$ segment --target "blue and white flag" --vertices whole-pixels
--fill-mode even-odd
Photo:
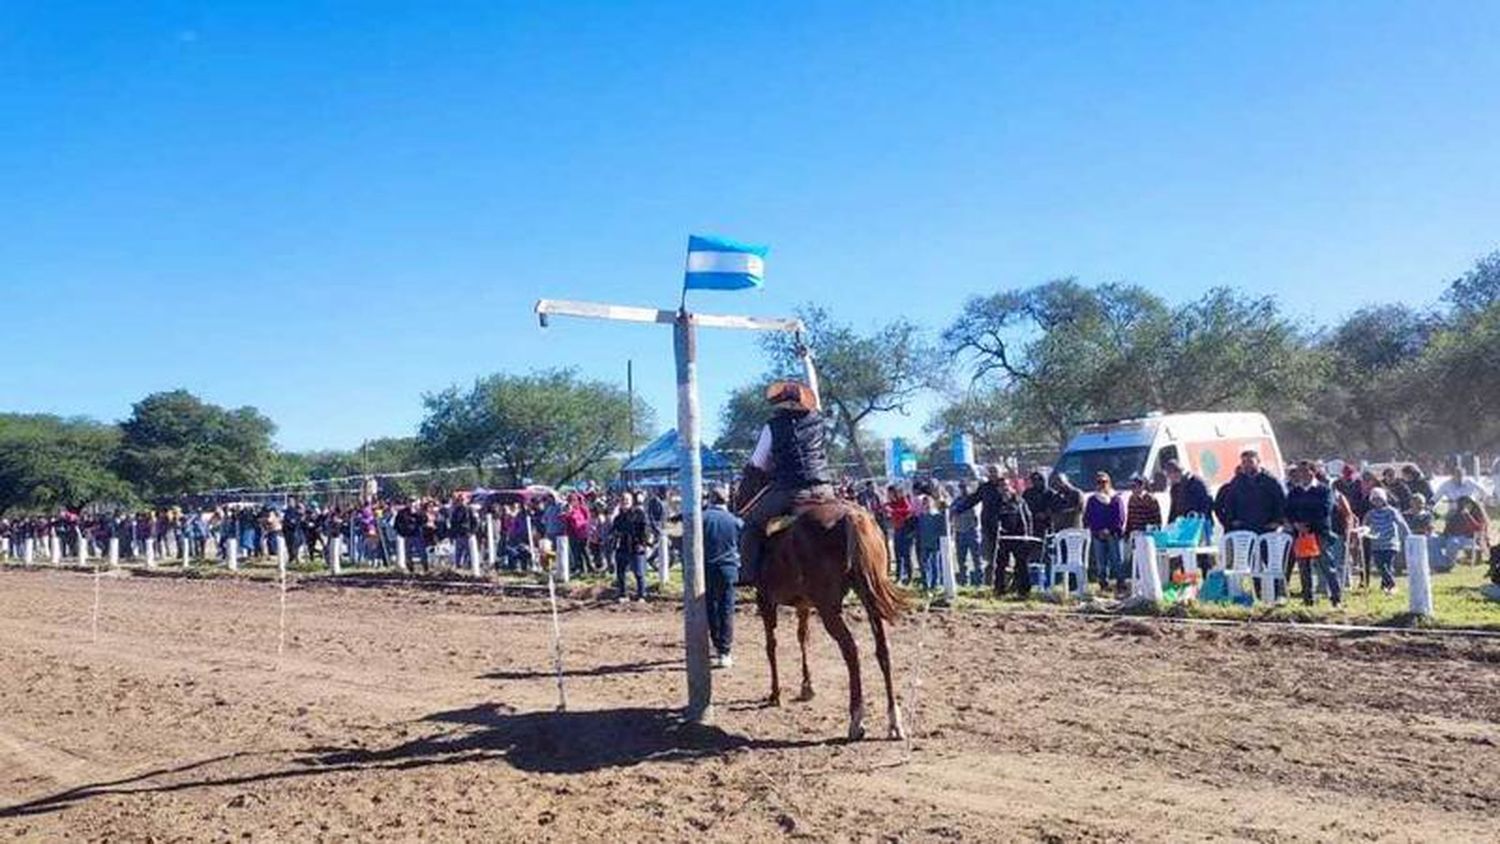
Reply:
[[[760,287],[763,281],[764,259],[768,248],[715,237],[690,236],[689,240],[683,289],[735,290]]]

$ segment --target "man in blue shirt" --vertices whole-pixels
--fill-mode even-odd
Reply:
[[[728,492],[722,485],[716,485],[709,491],[709,505],[703,513],[703,534],[707,611],[711,640],[715,649],[714,668],[730,668],[733,663],[731,654],[735,600],[735,585],[738,579],[740,559],[739,554],[740,535],[743,527],[742,519],[727,510]]]

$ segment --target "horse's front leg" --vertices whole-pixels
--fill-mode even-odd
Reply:
[[[771,678],[771,688],[767,703],[771,706],[780,706],[781,700],[775,631],[777,620],[777,609],[775,605],[761,597],[758,601],[760,614],[765,628],[765,643]]]
[[[809,617],[812,609],[805,604],[797,606],[798,626],[797,633],[801,656],[802,676],[801,690],[796,700],[804,702],[812,700],[815,696],[810,673],[808,655],[809,627]]]

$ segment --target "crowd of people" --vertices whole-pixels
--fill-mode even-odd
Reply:
[[[1161,478],[1130,477],[1128,490],[1117,490],[1110,474],[1096,473],[1090,490],[1080,489],[1065,474],[1034,471],[1024,477],[990,465],[982,482],[888,484],[882,491],[872,481],[850,495],[874,513],[891,538],[897,579],[929,590],[940,587],[939,550],[943,537],[952,535],[957,583],[1025,596],[1033,589],[1031,565],[1043,561],[1058,531],[1084,529],[1091,537],[1088,574],[1101,590],[1122,596],[1130,590],[1133,572],[1130,537],[1195,514],[1204,520],[1198,544],[1207,546],[1223,531],[1286,532],[1294,537],[1292,557],[1305,603],[1317,599],[1313,576],[1335,605],[1341,602],[1344,566],[1378,571],[1382,590],[1392,592],[1406,536],[1428,536],[1432,569],[1441,573],[1465,558],[1473,564],[1488,552],[1489,523],[1484,506],[1485,490],[1458,468],[1436,489],[1417,465],[1390,466],[1378,473],[1344,464],[1332,478],[1323,464],[1303,460],[1290,466],[1284,479],[1265,470],[1257,451],[1244,451],[1233,479],[1211,494],[1207,484],[1173,460],[1163,464]],[[1199,577],[1211,567],[1210,557],[1199,558]],[[1440,519],[1433,508],[1447,505]]]
[[[516,501],[457,492],[449,496],[396,500],[376,498],[358,504],[323,504],[291,497],[276,503],[232,503],[201,507],[174,506],[138,512],[82,513],[66,510],[52,517],[0,518],[0,558],[39,560],[106,559],[112,551],[121,561],[225,560],[231,548],[243,559],[272,558],[284,553],[289,562],[327,560],[331,553],[354,564],[389,566],[401,559],[414,568],[429,570],[438,562],[468,569],[476,544],[487,561],[492,541],[496,565],[507,570],[529,570],[566,547],[574,571],[616,571],[622,594],[625,574],[635,574],[636,597],[644,595],[647,554],[662,544],[668,503],[665,491],[608,493],[590,490],[560,494],[539,493]]]
[[[1410,464],[1376,473],[1346,464],[1331,478],[1322,465],[1306,462],[1291,465],[1284,480],[1265,471],[1256,452],[1246,451],[1232,480],[1212,495],[1204,481],[1170,460],[1157,480],[1134,476],[1122,492],[1107,473],[1097,474],[1086,491],[1062,473],[1008,471],[992,464],[980,482],[845,482],[836,494],[871,511],[889,538],[895,577],[904,584],[930,590],[942,587],[942,539],[951,536],[957,583],[1025,597],[1034,588],[1029,566],[1044,559],[1058,531],[1082,528],[1091,535],[1089,577],[1103,590],[1123,594],[1131,587],[1130,536],[1196,514],[1207,518],[1200,543],[1211,544],[1217,532],[1286,530],[1299,538],[1297,548],[1318,550],[1294,556],[1305,601],[1314,598],[1313,573],[1335,603],[1341,601],[1339,572],[1345,565],[1364,564],[1378,573],[1382,589],[1393,591],[1406,536],[1430,536],[1432,567],[1439,572],[1487,553],[1489,528],[1483,487],[1457,469],[1437,489],[1420,469]],[[611,574],[620,600],[644,598],[650,557],[669,553],[668,524],[679,517],[675,495],[661,487],[649,490],[542,492],[520,499],[458,493],[401,500],[379,498],[347,505],[289,498],[274,504],[233,503],[202,507],[175,506],[135,513],[62,514],[0,521],[0,557],[44,559],[105,558],[113,547],[121,560],[224,560],[231,545],[245,559],[286,554],[289,561],[326,561],[331,552],[355,564],[390,567],[400,555],[409,567],[429,572],[436,563],[467,569],[476,550],[504,570],[525,571],[551,561],[566,549],[572,571]]]

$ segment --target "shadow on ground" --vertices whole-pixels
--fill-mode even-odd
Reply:
[[[426,736],[384,748],[322,746],[279,752],[229,754],[156,769],[138,775],[82,785],[1,809],[0,818],[24,817],[57,811],[102,796],[179,792],[302,778],[349,771],[407,770],[499,760],[526,772],[575,774],[652,762],[685,762],[739,749],[780,749],[819,746],[826,742],[750,739],[713,726],[685,722],[676,710],[629,708],[565,712],[511,712],[505,707],[490,704],[428,715],[419,722],[444,726]],[[249,763],[264,770],[215,773],[205,772],[226,763]]]
[[[672,669],[680,671],[684,661],[678,659],[674,659],[603,665],[586,668],[564,669],[562,673],[564,677],[578,678],[650,673]],[[555,677],[557,672],[553,670],[529,670],[509,671],[502,670],[480,675],[479,679],[514,681]]]

